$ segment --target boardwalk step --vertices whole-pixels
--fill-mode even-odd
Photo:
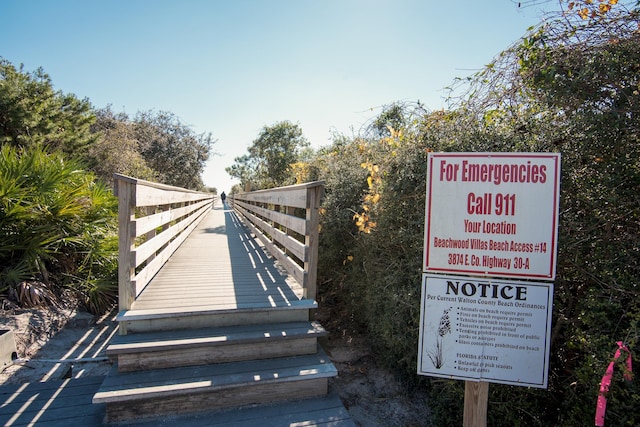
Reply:
[[[182,427],[253,427],[257,426],[266,427],[302,426],[321,427],[327,426],[336,427],[355,427],[356,425],[351,418],[337,395],[333,393],[326,396],[301,400],[271,404],[254,406],[231,410],[221,411],[205,412],[180,416],[160,417],[145,421],[135,422],[135,427],[165,427],[178,425]]]
[[[116,319],[125,330],[127,334],[134,332],[144,332],[228,326],[256,324],[309,321],[309,310],[317,309],[317,304],[314,300],[301,299],[303,300],[291,301],[287,306],[274,306],[267,303],[245,304],[239,307],[233,306],[213,310],[206,307],[186,311],[182,307],[162,309],[130,310],[119,313]]]
[[[117,363],[120,372],[156,369],[172,367],[201,365],[246,360],[274,358],[316,353],[317,347],[317,338],[326,335],[324,328],[317,322],[295,322],[291,323],[256,325],[246,325],[217,328],[154,332],[114,336],[106,351],[107,355]]]
[[[108,421],[128,420],[166,414],[190,413],[199,411],[235,407],[320,396],[327,394],[328,378],[338,375],[337,370],[320,348],[317,354],[257,361],[247,361],[190,367],[172,368],[149,371],[118,373],[115,366],[93,398],[93,403],[106,403]]]

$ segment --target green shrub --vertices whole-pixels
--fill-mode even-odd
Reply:
[[[334,144],[331,160],[321,153],[317,162],[325,165],[327,192],[321,239],[321,257],[331,258],[328,264],[320,263],[320,295],[331,294],[334,301],[367,331],[378,359],[396,370],[414,385],[429,389],[436,426],[461,423],[464,383],[416,377],[416,371],[427,150],[459,152],[558,151],[562,153],[561,203],[548,390],[490,384],[488,424],[495,426],[577,426],[592,425],[600,381],[616,349],[616,341],[625,341],[633,351],[638,345],[640,312],[640,165],[639,74],[634,71],[640,55],[625,43],[597,44],[595,49],[610,51],[593,54],[616,59],[606,63],[606,73],[584,70],[586,51],[572,56],[566,47],[555,57],[546,38],[544,48],[549,61],[537,65],[543,68],[552,63],[573,71],[567,76],[592,75],[600,79],[602,101],[593,100],[593,92],[578,93],[579,80],[562,93],[566,78],[559,78],[557,87],[547,80],[531,89],[526,81],[512,85],[523,90],[488,94],[486,99],[462,104],[452,111],[428,113],[406,107],[402,130],[390,128],[390,134],[375,133]],[[638,425],[640,394],[637,382],[622,381],[622,370],[617,368],[608,398],[607,425]],[[625,101],[612,100],[607,89],[629,84],[635,90],[619,89]],[[608,81],[606,75],[628,76],[621,80]],[[528,74],[515,72],[509,75],[524,78]],[[603,67],[601,59],[588,64]],[[477,84],[491,80],[484,74]],[[493,87],[513,87],[494,83]],[[384,129],[376,119],[376,129]]]
[[[93,175],[84,171],[75,162],[66,160],[61,153],[48,154],[38,146],[22,150],[5,144],[0,149],[0,239],[3,243],[0,247],[0,290],[20,295],[17,289],[25,283],[31,283],[30,289],[36,289],[38,283],[43,288],[61,290],[64,285],[76,290],[94,310],[100,310],[112,301],[117,291],[115,276],[117,269],[117,201],[105,187],[94,180]]]

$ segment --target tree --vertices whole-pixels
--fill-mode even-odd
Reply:
[[[225,169],[229,175],[240,179],[241,183],[240,188],[246,188],[252,181],[257,182],[256,171],[258,162],[247,154],[234,158],[235,163]]]
[[[244,185],[251,182],[260,188],[266,188],[291,184],[295,182],[295,178],[290,166],[299,160],[304,148],[308,147],[309,143],[304,137],[300,126],[285,120],[263,128],[257,138],[248,149],[248,155],[243,155],[233,160],[237,163],[225,169],[230,175],[239,178]]]
[[[106,183],[111,183],[113,174],[117,173],[152,181],[156,179],[156,173],[147,164],[140,151],[140,145],[136,133],[136,128],[127,115],[123,113],[116,114],[108,107],[101,110],[96,111],[97,120],[91,127],[92,131],[100,136],[97,142],[90,147],[88,153],[90,169]]]
[[[554,297],[548,391],[494,384],[490,385],[488,425],[584,426],[592,423],[600,381],[620,340],[632,348],[638,345],[640,318],[640,195],[640,96],[638,3],[633,8],[616,8],[583,19],[578,13],[549,20],[497,57],[486,69],[462,82],[469,84],[448,110],[424,114],[404,110],[409,119],[387,137],[380,131],[377,142],[368,128],[364,137],[340,142],[317,158],[327,186],[320,234],[319,297],[322,303],[340,304],[335,312],[346,312],[347,322],[357,321],[369,334],[377,360],[399,370],[429,390],[435,425],[461,424],[463,383],[415,377],[419,321],[420,263],[423,248],[424,190],[428,151],[467,152],[562,152],[562,169],[557,264]],[[639,385],[623,380],[624,364],[618,362],[608,395],[607,425],[638,425]],[[373,121],[383,131],[389,109]]]
[[[96,120],[88,100],[79,100],[72,94],[64,94],[53,90],[50,77],[41,68],[31,73],[24,72],[22,65],[18,70],[5,59],[0,58],[0,143],[24,147],[41,145],[50,151],[60,150],[68,155],[86,155],[86,148],[96,141],[97,135],[90,133],[90,125]]]
[[[382,138],[391,136],[394,130],[402,129],[406,124],[406,114],[407,106],[399,103],[394,103],[389,106],[385,106],[382,111],[373,121],[369,126],[368,133],[371,133],[373,138]]]
[[[153,169],[159,181],[166,184],[195,189],[200,189],[204,186],[201,177],[206,162],[211,154],[211,147],[215,142],[210,133],[197,134],[188,126],[184,124],[173,113],[161,111],[157,113],[148,111],[138,113],[134,120],[134,129],[140,152],[148,166]]]

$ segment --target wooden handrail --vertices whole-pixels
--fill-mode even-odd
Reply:
[[[324,194],[324,181],[317,181],[309,183],[235,194],[228,198],[230,204],[251,230],[262,242],[268,250],[296,280],[302,287],[304,292],[303,296],[308,299],[316,299],[316,286],[318,255],[319,221],[319,210]]]
[[[129,310],[139,294],[200,221],[208,210],[213,206],[214,198],[212,194],[146,181],[114,173],[114,190],[119,202],[119,272],[118,276],[119,294],[119,311]]]

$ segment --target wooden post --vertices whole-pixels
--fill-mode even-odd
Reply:
[[[135,182],[116,177],[115,182],[118,198],[119,247],[118,272],[119,311],[129,310],[135,298],[135,290],[133,287],[132,279],[135,274],[135,266],[131,255],[134,243],[134,233],[132,220],[135,214],[136,184]],[[119,329],[121,334],[126,334],[126,327],[121,324]]]
[[[465,381],[464,411],[463,420],[463,427],[487,427],[487,422],[488,388],[490,383],[484,382]]]
[[[315,300],[317,289],[317,276],[318,254],[319,226],[319,210],[323,196],[324,190],[324,186],[320,185],[307,189],[307,203],[306,218],[309,224],[310,229],[306,231],[305,240],[305,244],[308,248],[308,258],[304,263],[304,269],[306,273],[306,283],[304,287],[304,298]]]

